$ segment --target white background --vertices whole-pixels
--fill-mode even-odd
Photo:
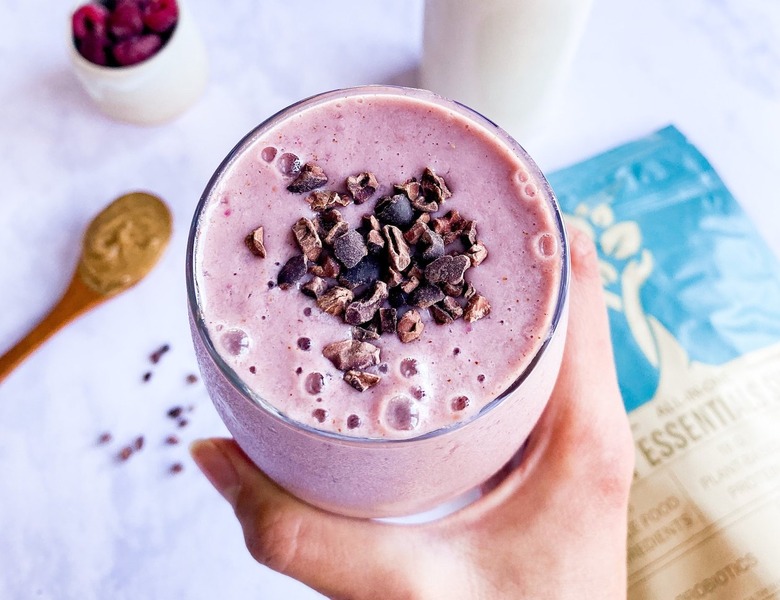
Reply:
[[[142,284],[77,321],[28,360],[0,388],[0,599],[21,598],[318,598],[315,593],[252,562],[230,510],[197,472],[186,453],[186,442],[196,437],[225,433],[201,385],[186,385],[184,376],[196,370],[187,324],[183,271],[186,236],[194,206],[213,169],[241,136],[267,116],[295,100],[326,89],[366,83],[413,84],[421,49],[422,1],[364,2],[357,0],[278,2],[189,0],[208,47],[211,64],[210,84],[201,100],[179,119],[162,127],[144,128],[113,122],[96,111],[69,69],[66,37],[69,2],[0,1],[0,186],[0,352],[9,347],[55,303],[72,275],[84,226],[109,200],[126,191],[145,188],[162,196],[174,211],[174,239],[162,262]],[[707,155],[775,252],[780,255],[780,4],[775,0],[596,0],[565,94],[553,120],[538,138],[520,141],[547,172],[674,123]],[[113,460],[119,447],[144,434],[145,448],[124,465]],[[165,413],[174,405],[194,406],[188,427],[178,430]],[[173,349],[153,368],[147,356],[164,342]],[[95,445],[98,434],[110,430],[115,440],[107,446]],[[183,473],[171,477],[166,469],[176,460],[185,464]],[[183,438],[177,447],[162,444],[169,432]],[[147,369],[154,372],[148,384],[140,380]]]

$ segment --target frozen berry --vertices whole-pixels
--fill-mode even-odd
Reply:
[[[116,43],[113,48],[113,54],[116,61],[120,66],[130,66],[141,62],[153,56],[162,45],[161,39],[156,34],[146,34],[139,36],[130,38]]]
[[[140,8],[134,0],[120,0],[116,5],[108,20],[109,30],[116,40],[121,40],[142,34],[144,26]]]
[[[107,8],[100,4],[85,4],[77,9],[72,16],[72,28],[73,34],[76,40],[82,40],[89,34],[96,33],[105,34],[106,26],[106,22],[109,16],[109,12]]]
[[[108,64],[108,57],[107,52],[108,40],[105,33],[99,34],[95,32],[89,32],[81,39],[77,41],[77,47],[79,52],[85,59],[94,64],[104,66]]]
[[[178,20],[178,8],[176,0],[152,0],[143,8],[143,24],[150,30],[159,33],[163,33],[172,29]]]

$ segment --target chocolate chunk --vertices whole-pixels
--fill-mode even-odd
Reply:
[[[390,306],[396,308],[400,308],[408,304],[408,295],[399,287],[394,287],[390,289],[388,300]]]
[[[425,328],[419,313],[416,310],[412,309],[406,312],[399,320],[397,324],[397,333],[399,338],[402,343],[409,343],[420,338]]]
[[[382,378],[378,375],[364,371],[354,370],[349,370],[344,375],[344,380],[352,387],[360,392],[362,392],[376,385]]]
[[[397,326],[397,308],[379,308],[380,326],[380,330],[382,334],[389,333],[395,333]]]
[[[445,295],[438,286],[428,283],[423,283],[416,288],[409,296],[411,304],[420,308],[427,308],[444,299]]]
[[[463,317],[468,322],[474,322],[490,314],[491,307],[487,299],[478,293],[474,293],[469,300],[466,306]]]
[[[378,331],[364,327],[358,326],[354,326],[351,331],[352,339],[362,341],[373,341],[379,339],[380,335]]]
[[[401,230],[397,227],[393,225],[385,225],[382,230],[387,243],[387,252],[389,264],[399,272],[403,272],[411,263],[411,259],[409,247],[404,238]]]
[[[374,212],[379,221],[385,224],[395,226],[402,229],[406,229],[414,220],[414,211],[408,197],[402,194],[398,194],[391,196],[386,196],[380,199],[377,203]]]
[[[266,249],[264,245],[264,231],[262,226],[259,226],[246,236],[245,243],[253,254],[262,258],[266,258]]]
[[[293,225],[292,230],[295,238],[301,250],[308,260],[314,262],[319,258],[323,246],[313,222],[303,216]]]
[[[352,268],[342,270],[338,280],[341,285],[348,288],[353,289],[361,285],[369,284],[380,278],[381,271],[380,262],[376,256],[372,255],[368,255]]]
[[[324,243],[329,246],[333,246],[335,240],[347,233],[349,230],[349,226],[347,222],[343,221],[339,221],[332,226],[323,239]]]
[[[321,212],[334,207],[335,206],[348,206],[353,201],[348,196],[340,194],[332,190],[330,191],[315,191],[310,194],[306,200],[312,210],[316,212]]]
[[[352,196],[356,204],[360,204],[368,200],[376,191],[379,185],[373,173],[368,172],[348,177],[346,181],[347,188]]]
[[[338,286],[334,286],[321,295],[317,300],[317,304],[320,309],[329,314],[336,316],[342,315],[346,307],[353,300],[354,296],[353,292],[346,288]]]
[[[368,254],[366,243],[360,233],[353,229],[351,229],[341,236],[335,239],[333,243],[333,251],[336,258],[341,264],[347,268],[353,267],[359,263],[361,259]]]
[[[426,168],[423,173],[420,182],[422,195],[429,201],[437,202],[439,205],[452,195],[444,179],[436,174],[432,169]]]
[[[432,261],[443,256],[445,252],[445,246],[443,237],[437,233],[431,230],[426,228],[421,237],[420,242],[424,249],[421,255],[422,259],[426,261]]]
[[[301,286],[301,292],[316,299],[320,297],[327,289],[327,283],[322,277],[315,276],[306,283]]]
[[[289,289],[305,275],[307,270],[308,262],[304,255],[300,254],[292,257],[287,261],[280,271],[277,277],[277,283],[281,289]]]
[[[380,349],[369,342],[365,342],[356,340],[345,340],[330,344],[323,349],[323,355],[334,364],[336,368],[342,371],[355,370],[362,370],[368,367],[376,365],[380,362]]]
[[[307,193],[323,186],[328,182],[328,178],[322,168],[315,164],[311,163],[306,163],[302,168],[295,180],[287,186],[287,190],[293,193]]]
[[[352,325],[359,325],[367,322],[371,320],[377,312],[381,305],[388,296],[388,291],[387,284],[382,281],[376,281],[369,295],[360,300],[354,301],[347,306],[345,310],[344,317],[345,321]]]
[[[434,283],[444,282],[454,284],[462,282],[465,271],[472,265],[469,257],[462,255],[448,255],[438,258],[425,267],[425,277],[429,282]]]
[[[312,275],[325,278],[335,278],[339,275],[341,268],[338,262],[329,254],[323,252],[320,256],[320,258],[317,264],[311,266],[310,271]]]
[[[472,266],[476,267],[482,263],[487,258],[488,254],[486,246],[481,242],[477,240],[466,252],[466,256],[468,256],[471,262]]]

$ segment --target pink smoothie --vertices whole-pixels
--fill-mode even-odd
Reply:
[[[508,460],[526,438],[546,403],[560,363],[566,316],[567,254],[560,218],[552,193],[537,167],[511,138],[473,112],[418,90],[373,87],[329,93],[291,107],[254,130],[223,163],[206,190],[193,227],[188,278],[195,343],[204,376],[218,410],[236,439],[259,466],[292,492],[323,508],[361,516],[390,516],[425,509],[479,484]],[[278,286],[281,267],[301,251],[290,228],[302,217],[317,221],[307,199],[312,192],[293,193],[286,188],[299,176],[290,159],[319,166],[329,180],[316,191],[335,191],[348,200],[346,178],[370,171],[377,179],[376,192],[365,202],[336,207],[351,229],[361,231],[362,218],[376,209],[378,199],[397,193],[392,186],[420,178],[426,167],[442,178],[450,192],[426,227],[454,210],[477,227],[471,242],[460,236],[445,247],[448,254],[466,255],[475,237],[487,250],[487,258],[469,262],[462,279],[489,304],[489,312],[472,321],[457,315],[444,325],[435,320],[430,309],[413,306],[411,293],[399,306],[398,317],[411,308],[419,314],[423,330],[419,338],[407,343],[391,330],[363,340],[376,350],[372,363],[358,368],[372,383],[362,392],[345,382],[345,368],[326,356],[328,345],[351,340],[357,335],[344,317],[327,313],[300,288],[312,279],[310,272],[289,286]],[[245,238],[262,225],[264,257],[248,249]],[[450,292],[469,317],[469,295]],[[379,262],[386,269],[385,249],[376,250]],[[378,316],[361,327],[377,330]],[[381,301],[382,308],[391,308],[392,297]],[[340,285],[336,279],[325,278],[326,286]],[[366,286],[354,288],[357,300]]]

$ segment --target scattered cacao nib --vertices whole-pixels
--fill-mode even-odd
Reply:
[[[265,258],[267,253],[264,244],[264,230],[262,226],[259,226],[246,236],[245,243],[251,252],[255,255],[261,258]]]
[[[138,436],[134,441],[133,443],[133,447],[135,451],[139,451],[143,448],[144,444],[144,436]]]
[[[178,462],[172,464],[169,468],[169,472],[172,474],[178,474],[182,472],[184,468],[182,463]]]
[[[434,304],[444,299],[445,295],[438,286],[426,282],[420,285],[410,294],[409,299],[411,304],[420,308],[429,308]]]
[[[188,385],[192,385],[198,382],[198,376],[194,374],[189,374],[185,377],[185,381]]]
[[[379,308],[380,326],[380,331],[382,334],[389,333],[393,334],[396,333],[397,321],[397,309],[393,308]]]
[[[307,193],[323,186],[328,182],[328,178],[322,168],[315,164],[311,163],[305,163],[300,172],[294,181],[287,186],[287,190],[293,193]]]
[[[464,283],[464,287],[462,295],[468,301],[476,292],[474,286],[470,282],[466,281]]]
[[[312,395],[316,395],[320,393],[324,387],[325,380],[323,375],[318,372],[313,372],[308,374],[305,380],[304,385],[307,392]]]
[[[362,392],[376,385],[382,378],[378,375],[364,371],[354,370],[350,370],[344,373],[344,380],[352,387],[358,391]]]
[[[297,341],[298,348],[304,351],[309,351],[311,348],[311,339],[307,337],[300,337]]]
[[[180,406],[176,406],[172,408],[167,412],[167,416],[173,419],[177,418],[183,413],[184,409]]]
[[[176,435],[168,435],[164,440],[166,445],[175,445],[179,444],[180,440],[179,439]]]
[[[316,301],[319,308],[327,313],[335,316],[339,316],[343,314],[346,307],[354,298],[353,292],[346,288],[339,286],[334,286],[321,295]]]
[[[361,259],[368,254],[367,247],[365,241],[358,231],[351,229],[333,241],[333,251],[336,258],[344,267],[349,268],[353,267],[359,263]]]
[[[422,194],[415,199],[410,201],[413,208],[421,212],[426,214],[433,213],[439,210],[439,205],[438,201],[426,199]]]
[[[317,264],[311,266],[309,270],[312,275],[328,279],[329,278],[338,278],[341,268],[337,260],[329,254],[323,252]]]
[[[103,445],[107,444],[112,441],[113,437],[111,433],[109,432],[105,432],[99,435],[97,442],[98,444]]]
[[[132,455],[134,451],[132,446],[126,446],[121,449],[117,455],[117,459],[123,462],[128,460]]]
[[[400,272],[402,272],[408,268],[411,263],[410,249],[404,238],[401,230],[397,227],[393,225],[385,225],[382,230],[387,243],[387,254],[390,266]]]
[[[463,242],[466,247],[469,247],[477,242],[477,233],[476,222],[472,220],[464,221],[463,227],[461,228],[460,235]]]
[[[355,370],[361,370],[380,363],[380,349],[369,342],[365,342],[354,340],[345,340],[330,344],[323,349],[323,355],[334,364],[336,368],[342,371]]]
[[[388,288],[385,282],[379,280],[374,282],[370,294],[359,300],[351,302],[345,309],[344,318],[346,322],[352,325],[359,325],[370,321],[378,311],[381,305],[388,296]]]
[[[315,299],[319,298],[327,289],[327,282],[322,278],[314,275],[310,280],[301,286],[301,292]]]
[[[144,373],[142,377],[143,382],[149,382],[152,376],[152,372],[150,371],[148,371]]]
[[[314,262],[319,258],[323,246],[314,224],[311,220],[302,217],[292,226],[292,231],[297,243],[307,260]]]
[[[308,196],[306,200],[312,211],[321,212],[336,206],[348,206],[352,201],[349,197],[342,195],[334,191],[314,191]]]
[[[468,256],[471,262],[471,265],[475,267],[480,265],[487,258],[488,254],[486,246],[481,242],[477,241],[478,242],[473,243],[470,247],[466,252],[466,256]]]
[[[452,399],[451,406],[452,410],[457,412],[463,410],[468,407],[470,402],[467,396],[462,395]]]
[[[462,282],[465,272],[471,265],[471,261],[467,256],[461,255],[445,255],[435,260],[426,266],[425,271],[425,277],[429,282],[434,283],[445,282],[443,283],[457,284]]]
[[[478,293],[474,293],[468,301],[464,313],[463,318],[468,322],[474,322],[490,314],[491,307],[487,299]]]
[[[369,254],[377,254],[383,250],[385,246],[385,240],[382,235],[380,231],[372,229],[368,232],[366,237],[366,241]]]
[[[347,420],[347,425],[348,429],[355,429],[361,425],[361,421],[359,416],[355,414],[350,414]]]
[[[152,353],[149,358],[152,364],[157,364],[160,360],[162,356],[170,350],[170,344],[164,344]]]
[[[420,240],[424,248],[421,256],[424,261],[432,261],[441,257],[445,254],[445,245],[443,237],[439,234],[427,228],[421,235]]]
[[[346,234],[349,230],[349,224],[344,221],[338,221],[328,230],[323,240],[325,244],[332,247],[337,239]]]
[[[380,199],[377,203],[374,212],[379,221],[387,225],[391,225],[399,228],[404,229],[411,225],[415,218],[414,211],[408,197],[402,194],[397,194],[392,196],[386,196]]]
[[[452,195],[444,179],[436,174],[431,168],[426,168],[423,173],[420,181],[421,193],[427,201],[439,203],[439,205]]]
[[[379,339],[380,335],[377,331],[367,328],[358,326],[354,326],[351,331],[352,339],[360,341],[373,341]]]
[[[424,329],[424,324],[419,314],[414,308],[406,312],[399,320],[397,324],[397,333],[399,338],[402,343],[409,343],[420,338]]]
[[[177,422],[177,424],[179,428],[183,428],[187,426],[189,423],[190,422],[186,419],[182,418]]]
[[[307,272],[308,261],[304,255],[300,254],[292,257],[287,261],[280,271],[277,277],[277,283],[280,288],[284,290],[288,289],[297,283]]]
[[[361,285],[370,284],[379,279],[381,274],[380,262],[376,256],[368,255],[361,260],[358,264],[351,268],[342,270],[338,278],[339,283],[343,286],[348,288],[353,289]]]
[[[360,174],[348,177],[346,181],[347,188],[354,200],[356,204],[361,204],[371,198],[379,187],[377,180],[374,174],[369,172],[361,173]]]

